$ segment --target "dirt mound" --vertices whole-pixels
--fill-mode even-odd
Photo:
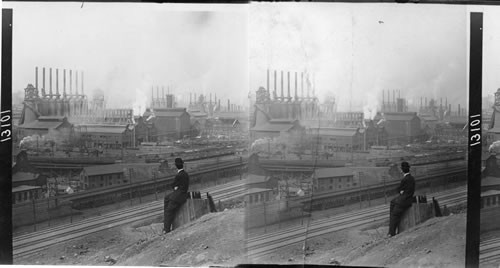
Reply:
[[[179,228],[166,235],[161,235],[162,223],[155,223],[130,229],[131,234],[140,238],[136,243],[126,248],[122,254],[117,258],[117,265],[139,265],[156,266],[160,265],[175,266],[204,266],[214,264],[234,265],[243,262],[244,252],[244,211],[240,209],[238,210],[228,210],[223,212],[207,214],[197,220]]]
[[[386,237],[388,230],[388,222],[384,222],[336,232],[308,239],[305,243],[296,244],[282,248],[274,253],[251,261],[256,263],[304,264],[319,264],[357,266],[412,267],[464,267],[465,261],[466,214],[458,214],[445,217],[431,219],[422,224],[391,238]]]

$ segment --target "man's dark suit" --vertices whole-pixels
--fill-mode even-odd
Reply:
[[[393,237],[396,233],[396,229],[400,222],[401,218],[403,214],[411,205],[413,201],[413,197],[415,190],[415,179],[411,174],[407,173],[402,180],[397,190],[398,192],[398,196],[392,200],[390,204],[390,215],[389,234]],[[403,192],[401,195],[401,190]]]
[[[168,233],[171,229],[171,226],[177,211],[180,207],[187,199],[188,195],[189,181],[189,176],[184,170],[180,170],[176,176],[173,183],[171,185],[173,192],[165,196],[164,205],[164,231]]]

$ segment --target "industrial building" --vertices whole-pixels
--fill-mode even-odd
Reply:
[[[125,178],[125,172],[126,170],[123,165],[119,164],[113,164],[109,165],[103,165],[84,167],[80,175],[80,179],[81,187],[85,190],[106,187],[114,185],[118,185],[123,184],[128,182],[128,179]]]
[[[363,148],[363,144],[364,140],[359,128],[310,128],[308,131],[312,144],[318,144],[318,151],[329,152],[348,152],[360,150]]]
[[[275,119],[267,121],[267,123],[256,126],[250,129],[250,140],[253,141],[264,138],[281,138],[285,140],[299,138],[304,134],[304,128],[300,125],[298,120]]]
[[[189,135],[191,131],[191,127],[190,114],[186,110],[186,108],[159,108],[153,110],[154,118],[153,120],[157,135],[159,140],[164,140],[168,138],[181,138],[185,135]]]
[[[402,145],[414,142],[422,137],[421,125],[421,121],[415,112],[392,112],[390,113],[384,113],[383,116],[384,123],[383,124],[387,132],[388,145]]]
[[[20,185],[22,186],[17,186],[12,188],[12,204],[16,204],[20,203],[27,202],[38,199],[43,198],[42,188],[40,186],[36,186]]]
[[[62,140],[68,140],[72,134],[73,130],[73,124],[69,123],[66,117],[60,116],[39,116],[38,118],[32,121],[24,123],[18,126],[18,138],[21,139],[23,137],[35,135],[41,136],[48,135],[55,137]]]
[[[79,136],[81,141],[87,149],[88,148],[115,149],[119,149],[128,147],[133,146],[134,140],[133,126],[121,125],[80,125],[75,128],[75,133]]]
[[[336,191],[344,190],[353,187],[357,187],[357,182],[354,181],[354,173],[352,169],[345,167],[340,168],[320,168],[315,170],[313,176],[313,183],[314,187],[317,192]]]

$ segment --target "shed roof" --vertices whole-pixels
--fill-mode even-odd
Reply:
[[[416,112],[399,112],[397,113],[384,113],[383,117],[388,121],[409,121],[417,117]]]
[[[481,197],[488,196],[500,195],[500,191],[496,190],[489,190],[481,193]]]
[[[265,192],[273,191],[272,189],[266,188],[249,188],[251,189],[247,189],[246,194],[251,194]]]
[[[82,126],[82,132],[93,133],[102,133],[119,134],[124,133],[126,130],[127,125],[99,125],[91,126],[93,125]]]
[[[84,167],[83,171],[87,176],[91,176],[108,174],[123,173],[124,171],[125,166],[121,164],[111,164],[109,165],[100,165]]]
[[[351,137],[355,135],[358,131],[358,128],[311,128],[312,133],[315,134],[323,135],[336,136],[344,136]]]
[[[179,117],[185,113],[187,114],[187,112],[185,108],[169,108],[167,109],[154,109],[154,113],[156,117]]]
[[[13,187],[12,190],[13,194],[15,192],[21,192],[31,190],[38,189],[42,188],[40,186],[36,186],[20,185],[22,186]]]
[[[20,127],[18,128],[29,129],[41,129],[45,130],[52,129],[56,129],[61,126],[64,122],[60,121],[44,121],[36,120],[31,122],[18,126]]]
[[[36,180],[37,176],[38,175],[34,173],[24,172],[16,172],[16,173],[12,175],[12,182],[18,182],[27,181]]]
[[[353,176],[353,170],[350,168],[345,167],[342,167],[338,168],[323,168],[317,169],[315,170],[315,174],[316,178],[328,178],[344,176]]]
[[[482,187],[487,186],[494,186],[496,185],[500,187],[500,178],[489,176],[487,176],[481,179],[481,185]]]
[[[288,131],[294,127],[294,124],[276,124],[266,123],[259,126],[256,126],[251,129],[252,131],[265,132],[284,132]]]

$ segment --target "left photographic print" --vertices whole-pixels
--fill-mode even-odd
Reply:
[[[239,201],[245,190],[242,176],[247,162],[248,134],[248,104],[247,5],[190,5],[122,3],[47,3],[7,2],[2,6],[13,10],[12,95],[13,126],[12,173],[12,205],[13,263],[23,265],[70,265],[177,266],[234,265],[244,262],[244,211]]]

